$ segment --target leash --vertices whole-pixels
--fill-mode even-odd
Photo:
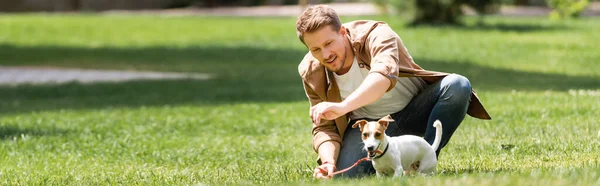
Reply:
[[[368,154],[367,157],[360,159],[351,166],[342,170],[336,171],[330,175],[332,175],[332,176],[346,172],[351,169],[355,167],[360,163],[364,161],[370,161],[369,156],[368,158]],[[376,150],[376,153],[382,154],[383,153],[379,150]]]
[[[365,157],[365,158],[360,159],[355,163],[351,166],[345,169],[332,173],[332,176],[335,175],[343,173],[355,167],[356,166],[360,163],[364,161],[369,161],[369,157]]]

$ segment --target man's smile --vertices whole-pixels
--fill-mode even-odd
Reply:
[[[330,60],[326,61],[326,63],[332,63],[336,60],[334,59],[337,59],[337,56],[334,57]]]

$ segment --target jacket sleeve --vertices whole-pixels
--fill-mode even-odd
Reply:
[[[391,84],[386,92],[390,90],[395,86],[397,78],[399,74],[399,69],[402,64],[410,65],[412,62],[412,57],[409,55],[400,38],[387,24],[380,24],[370,32],[366,39],[365,44],[366,49],[371,57],[371,64],[370,62],[371,69],[369,73],[380,73],[390,80]]]
[[[321,144],[328,141],[333,141],[342,144],[341,137],[338,131],[334,121],[328,120],[322,120],[319,126],[313,123],[312,132],[313,138],[312,142],[313,148],[318,154],[318,150]],[[310,102],[311,107],[323,101],[305,82],[303,82],[305,91],[308,98]]]

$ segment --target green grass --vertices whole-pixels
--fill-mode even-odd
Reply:
[[[490,122],[467,117],[440,156],[439,174],[429,177],[412,177],[397,179],[375,179],[319,181],[311,177],[317,155],[311,149],[310,120],[307,116],[308,104],[297,73],[297,64],[307,50],[297,41],[294,30],[295,18],[237,18],[138,16],[81,14],[22,14],[18,15],[0,15],[0,66],[44,66],[209,73],[216,77],[210,80],[159,80],[118,83],[0,86],[0,185],[125,185],[326,184],[494,185],[600,185],[600,124],[597,117],[600,113],[600,39],[597,34],[600,24],[596,18],[565,22],[553,22],[540,18],[487,18],[485,26],[473,26],[474,19],[467,19],[468,27],[404,27],[403,21],[385,17],[344,17],[343,21],[368,18],[388,21],[399,34],[416,62],[427,69],[457,73],[468,76],[493,118]]]

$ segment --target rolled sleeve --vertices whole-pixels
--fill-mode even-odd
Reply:
[[[390,87],[388,88],[386,92],[390,90],[395,86],[399,71],[399,66],[402,61],[412,61],[412,59],[403,45],[401,40],[397,34],[387,25],[380,25],[373,29],[366,40],[366,45],[371,57],[371,64],[370,62],[371,69],[369,73],[380,73],[389,79],[391,83]]]
[[[341,138],[333,121],[328,121],[322,124],[318,126],[317,127],[314,123],[313,126],[312,132],[313,136],[313,150],[318,153],[318,150],[321,145],[326,142],[329,141],[338,142],[336,143],[342,144],[342,142]]]
[[[312,130],[313,140],[312,139],[313,149],[318,153],[319,146],[328,141],[333,141],[342,144],[342,140],[340,135],[337,129],[337,127],[334,121],[327,120],[323,120],[319,125],[313,124]],[[323,101],[305,82],[304,84],[304,88],[307,96],[310,102],[311,107]]]

